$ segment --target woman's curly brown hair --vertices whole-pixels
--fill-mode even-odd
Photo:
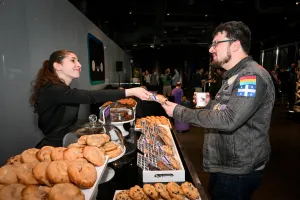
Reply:
[[[55,61],[57,63],[61,63],[64,58],[69,54],[74,52],[72,52],[67,50],[58,50],[60,51],[56,51],[51,54],[49,60],[45,60],[42,67],[39,71],[34,81],[33,80],[31,84],[32,86],[31,91],[31,95],[29,100],[30,104],[34,109],[35,114],[38,110],[38,101],[40,90],[42,87],[50,83],[51,84],[56,84],[66,86],[66,85],[57,75],[54,69],[53,63],[54,65]]]

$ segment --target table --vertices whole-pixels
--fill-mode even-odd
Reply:
[[[127,148],[130,152],[126,152],[124,156],[118,160],[112,163],[110,163],[107,165],[115,170],[115,176],[109,181],[105,183],[99,185],[97,199],[106,200],[112,200],[115,192],[115,190],[119,190],[128,189],[136,185],[143,186],[142,175],[142,170],[136,165],[137,161],[137,155],[136,142],[138,138],[141,133],[136,130],[135,132],[133,128],[129,128],[130,135],[125,139],[125,144]],[[202,200],[208,200],[203,187],[191,162],[188,157],[186,153],[178,141],[174,127],[171,131],[176,144],[177,149],[180,155],[186,174],[186,181],[192,182],[197,188],[200,193]]]

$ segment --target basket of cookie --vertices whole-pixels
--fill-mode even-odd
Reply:
[[[181,184],[179,184],[175,182],[169,182],[165,184],[157,182],[154,184],[145,184],[141,187],[138,185],[136,185],[127,190],[119,190],[115,191],[114,200],[125,200],[123,199],[129,200],[152,199],[163,199],[170,200],[168,199],[186,200],[190,199],[191,200],[201,200],[200,194],[196,187],[191,183],[189,182],[185,182]]]
[[[173,139],[172,135],[168,126],[162,125],[155,126],[153,129],[146,125],[142,121],[143,126],[142,133],[138,140],[137,145],[138,150],[141,151],[137,155],[137,164],[142,170],[143,182],[153,182],[157,181],[164,182],[174,181],[179,182],[185,181],[185,171],[183,166],[178,152]]]

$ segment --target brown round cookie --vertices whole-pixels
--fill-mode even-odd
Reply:
[[[48,166],[46,172],[46,176],[50,183],[54,184],[63,183],[68,183],[70,182],[67,170],[68,166],[67,161],[61,160],[57,161],[52,161]]]
[[[73,160],[67,161],[68,166],[74,163],[88,163],[88,161],[84,158],[80,158],[76,160]]]
[[[154,186],[156,190],[160,196],[167,200],[171,200],[171,198],[167,190],[167,186],[165,184],[159,183],[155,183]]]
[[[46,200],[48,199],[48,195],[50,191],[50,188],[46,186],[38,186],[30,185],[23,189],[21,193],[22,195],[22,200]]]
[[[175,199],[178,200],[184,200],[185,197],[181,188],[177,183],[173,182],[169,182],[167,185],[167,191],[168,191],[170,196]]]
[[[0,184],[0,189],[1,191],[1,187],[2,189],[5,185]]]
[[[122,152],[121,148],[118,147],[118,148],[111,151],[107,151],[106,150],[105,155],[108,155],[110,158],[111,159],[116,157],[120,155]]]
[[[26,186],[22,184],[17,183],[15,184],[7,185],[0,189],[0,200],[18,200],[22,199],[21,191],[22,193],[22,191]]]
[[[103,134],[91,134],[93,135],[88,135],[86,141],[88,146],[93,146],[98,147],[102,146],[106,143],[105,138],[101,135]]]
[[[161,135],[162,140],[163,140],[166,145],[172,147],[173,145],[172,140],[166,135]]]
[[[94,184],[97,178],[97,173],[95,168],[94,165],[90,164],[91,163],[77,162],[73,162],[72,164],[68,166],[68,173],[70,181],[80,188],[86,189],[91,188]]]
[[[63,156],[64,160],[75,160],[81,158],[83,158],[83,149],[81,148],[77,148],[71,147],[73,148],[69,148],[64,151]]]
[[[155,199],[155,200],[159,198],[159,195],[154,186],[150,184],[144,184],[143,186],[143,190],[146,195],[151,199]]]
[[[132,199],[129,195],[129,190],[123,190],[121,191],[116,194],[114,199],[117,200],[132,200]]]
[[[99,149],[99,148],[91,146],[87,146],[83,148],[83,152],[84,158],[85,158],[90,162],[96,166],[101,166],[103,165],[105,161],[105,157],[104,152]]]
[[[46,176],[46,171],[50,163],[50,161],[44,161],[39,163],[38,163],[34,166],[32,171],[33,173],[34,178],[40,183],[40,184],[50,186],[51,188],[52,184],[49,181],[47,177]]]
[[[73,143],[69,145],[68,148],[73,148],[71,147],[78,148],[82,148],[87,145],[77,143]]]
[[[50,154],[50,157],[52,161],[61,160],[63,160],[63,156],[64,152],[67,148],[63,147],[57,147],[53,149]]]
[[[34,163],[24,163],[19,166],[18,165],[17,172],[17,177],[19,181],[19,183],[26,185],[37,185],[39,184],[37,180],[34,178],[32,170],[35,165]]]
[[[0,168],[0,184],[7,185],[11,184],[18,183],[17,174],[15,170],[15,169],[14,165],[5,165]]]
[[[184,182],[181,186],[182,190],[184,194],[188,199],[195,200],[199,198],[200,196],[200,195],[197,189],[192,183],[188,182]]]
[[[166,153],[166,154],[173,155],[174,154],[173,151],[172,147],[166,145],[162,145],[164,146],[161,146],[162,151]]]
[[[141,187],[137,185],[134,185],[136,186],[130,188],[129,192],[129,196],[134,200],[147,200],[149,199],[146,195]]]
[[[21,155],[21,159],[20,159],[22,163],[38,163],[39,161],[36,156],[36,153],[40,150],[36,148],[31,148],[29,149],[28,149],[22,152]]]
[[[82,145],[86,145],[87,143],[86,144],[87,135],[83,135],[78,139],[77,143]]]
[[[6,165],[13,165],[15,163],[21,163],[21,155],[18,155],[11,157],[6,161]]]
[[[52,150],[55,148],[51,146],[45,146],[41,148],[36,154],[37,159],[40,161],[51,161],[50,155]]]
[[[180,163],[172,156],[167,156],[168,160],[169,160],[171,165],[174,169],[178,170],[182,167],[180,167]]]
[[[105,143],[109,142],[110,140],[110,136],[105,133],[101,134],[104,139]]]
[[[84,200],[85,198],[85,197],[81,190],[74,185],[70,183],[62,183],[54,185],[50,190],[48,200]]]
[[[106,151],[111,151],[117,148],[118,148],[118,146],[115,142],[111,141],[109,142],[108,142],[103,145],[103,149]]]

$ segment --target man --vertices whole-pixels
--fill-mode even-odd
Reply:
[[[172,88],[173,90],[176,86],[177,82],[179,82],[180,78],[179,71],[178,73],[177,69],[174,69],[174,74],[172,78]]]
[[[207,96],[207,106],[203,109],[198,109],[192,110],[174,103],[168,102],[163,106],[169,116],[173,116],[175,120],[181,121],[206,128],[203,149],[203,164],[204,170],[211,173],[209,185],[212,199],[244,200],[251,199],[252,194],[259,185],[262,177],[264,168],[270,157],[270,145],[268,133],[270,125],[272,111],[274,103],[275,95],[274,87],[269,73],[248,56],[250,50],[251,38],[251,33],[248,27],[242,22],[231,21],[218,26],[213,33],[213,41],[209,51],[212,55],[212,66],[222,66],[226,71],[223,76],[223,83],[214,100],[210,101],[209,94]]]

